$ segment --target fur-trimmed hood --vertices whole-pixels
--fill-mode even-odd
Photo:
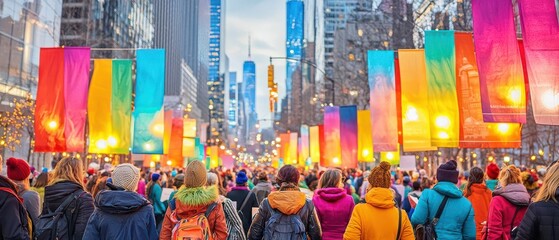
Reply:
[[[183,219],[189,217],[202,213],[204,213],[209,205],[219,200],[219,195],[218,190],[216,186],[203,187],[191,188],[187,188],[183,186],[177,192],[174,196],[176,200],[176,211],[177,215]]]

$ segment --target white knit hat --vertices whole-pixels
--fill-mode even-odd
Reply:
[[[112,179],[113,185],[124,188],[129,191],[136,191],[140,177],[140,170],[133,165],[128,163],[124,163],[117,166],[114,170],[112,174]]]

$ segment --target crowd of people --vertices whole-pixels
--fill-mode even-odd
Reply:
[[[141,169],[127,163],[99,168],[99,164],[91,164],[85,170],[81,159],[66,157],[57,162],[52,170],[44,168],[37,172],[23,159],[10,158],[5,161],[7,177],[0,177],[0,239],[211,239],[224,240],[321,239],[330,240],[421,239],[432,234],[441,240],[468,239],[555,239],[559,237],[559,165],[555,162],[541,171],[512,165],[499,166],[490,162],[484,169],[475,167],[461,174],[457,169],[457,162],[450,160],[440,165],[434,176],[429,176],[425,170],[409,171],[398,171],[386,161],[371,170],[329,168],[306,170],[288,164],[278,169],[270,167],[245,167],[232,169],[218,168],[207,171],[204,162],[191,161],[185,169],[159,170]]]

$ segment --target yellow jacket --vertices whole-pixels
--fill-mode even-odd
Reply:
[[[365,196],[366,203],[356,205],[353,211],[351,218],[344,234],[344,240],[387,240],[391,239],[410,240],[415,239],[412,226],[405,211],[401,211],[401,226],[400,237],[397,239],[399,213],[397,208],[394,205],[393,194],[391,190],[386,188],[372,188]]]

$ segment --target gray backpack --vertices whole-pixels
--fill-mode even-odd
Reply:
[[[307,236],[305,226],[299,214],[290,215],[286,215],[276,210],[271,209],[272,214],[266,223],[266,228],[264,235],[264,239],[269,240],[306,240]],[[303,208],[307,208],[306,204]],[[299,210],[303,212],[303,209]]]

